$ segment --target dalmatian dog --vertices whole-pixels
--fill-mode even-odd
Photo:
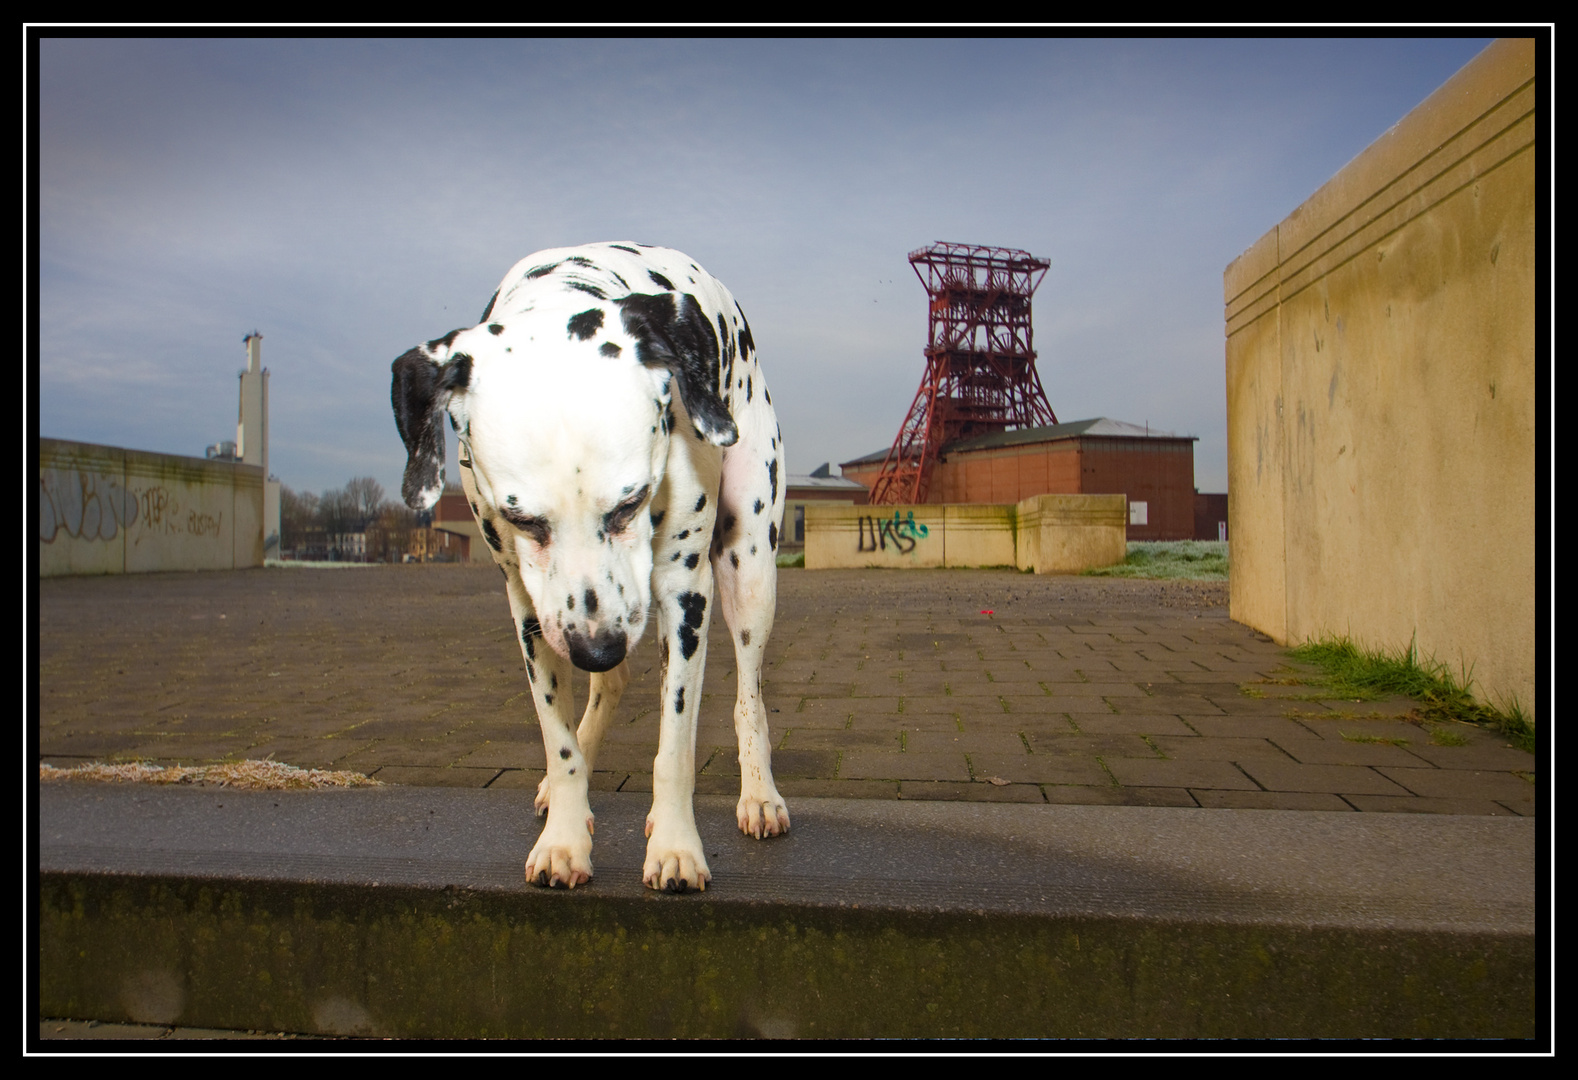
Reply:
[[[458,436],[461,482],[482,534],[502,572],[546,749],[547,769],[535,802],[546,823],[525,864],[525,877],[538,885],[573,888],[590,880],[593,828],[587,785],[602,737],[629,679],[628,654],[655,617],[662,663],[661,716],[642,881],[651,889],[704,890],[711,877],[693,814],[696,727],[715,586],[736,653],[738,685],[734,716],[741,773],[738,827],[757,839],[785,833],[791,819],[773,780],[760,672],[776,609],[776,550],[784,511],[783,443],[746,317],[727,289],[681,252],[633,243],[602,243],[537,252],[512,267],[476,324],[419,345],[393,361],[392,406],[408,456],[401,493],[412,509],[431,509],[444,486],[444,412]],[[575,727],[572,666],[591,673],[586,710]]]

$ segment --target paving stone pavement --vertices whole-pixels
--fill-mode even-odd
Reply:
[[[786,798],[801,796],[1258,808],[1530,816],[1536,809],[1535,759],[1483,728],[1411,722],[1407,698],[1363,703],[1309,699],[1310,687],[1280,683],[1302,670],[1265,636],[1227,618],[1227,584],[1033,576],[1002,570],[794,570],[780,572],[778,615],[764,676],[778,783]],[[264,757],[302,767],[356,770],[394,784],[534,788],[543,774],[543,751],[499,573],[491,564],[258,570],[41,579],[38,584],[37,705],[40,762],[63,768],[95,760],[199,764]],[[633,679],[595,764],[593,790],[650,791],[661,673],[651,627],[631,656]],[[698,734],[698,791],[738,790],[732,718],[735,672],[729,637],[720,617],[713,620]]]

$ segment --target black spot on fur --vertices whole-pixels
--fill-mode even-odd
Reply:
[[[530,660],[527,660],[525,664],[529,682],[535,684],[535,670],[533,665]]]
[[[616,244],[611,245],[611,247],[615,249],[627,252],[634,255],[638,255],[641,253],[638,250],[627,246]]]
[[[594,591],[590,589],[586,589],[584,593],[583,600],[586,614],[589,616],[595,615],[598,609],[598,600]]]
[[[683,623],[678,630],[683,657],[688,660],[695,652],[699,643],[697,631],[703,624],[707,602],[707,598],[701,594],[688,590],[677,598],[684,615]]]
[[[683,293],[677,305],[673,293],[634,294],[618,299],[625,330],[637,340],[636,351],[638,362],[670,371],[698,435],[717,446],[730,446],[738,440],[738,431],[719,393],[719,341],[710,319],[704,315],[694,296]]]
[[[671,561],[678,561],[681,556],[682,552],[675,552],[671,557]]]
[[[499,293],[496,291],[490,299],[486,307],[479,320],[481,322],[486,322],[490,316],[494,306],[498,299]]]
[[[599,299],[606,299],[606,295],[600,287],[589,283],[576,281],[572,281],[568,283],[569,287],[585,292]]]
[[[658,285],[668,291],[675,291],[675,287],[671,281],[663,275],[654,270],[648,270],[648,275],[651,280]]]
[[[676,714],[682,713],[684,708],[684,699],[685,687],[680,687],[677,692],[675,701],[674,710]]]
[[[575,599],[572,594],[567,597],[567,610],[573,611]]]
[[[752,378],[748,375],[746,379],[746,392],[747,402],[751,401],[753,392],[752,389]]]
[[[755,347],[748,321],[738,303],[736,301],[736,309],[739,313],[744,327],[739,335],[739,344],[742,354],[749,351],[753,352]]]
[[[699,496],[699,497],[694,509],[697,513],[703,510],[707,502],[707,495],[704,493]]]
[[[680,540],[687,539],[690,534],[690,530],[686,529],[675,536],[675,539]]]
[[[552,272],[559,264],[553,263],[539,266],[531,269],[526,272],[525,277],[529,279],[539,278]]]
[[[552,706],[554,698],[552,694],[546,694],[544,698],[546,704]]]
[[[602,309],[594,308],[579,313],[573,316],[568,320],[567,327],[569,334],[583,341],[590,339],[604,324],[604,313]]]
[[[729,555],[732,566],[737,569],[739,566],[739,558],[737,552],[731,550]]]
[[[600,351],[604,356],[611,357],[616,357],[621,354],[622,348],[618,344],[611,342],[606,342],[600,347]]]
[[[503,547],[498,534],[490,519],[484,518],[482,524],[482,529],[486,541],[493,550],[502,553]]]
[[[684,559],[687,568],[694,569],[697,567],[699,560],[699,553],[692,553]]]
[[[464,352],[457,352],[452,355],[450,362],[443,367],[442,384],[445,389],[452,391],[463,390],[467,388],[472,370],[473,358]]]
[[[487,328],[492,335],[496,336],[503,332],[504,328],[502,324],[496,323],[489,323]]]
[[[769,523],[769,536],[770,548],[775,551],[778,543],[778,531],[775,523]]]
[[[557,690],[557,679],[556,674],[550,672],[550,689]]]
[[[531,641],[532,637],[541,633],[540,621],[533,617],[521,620],[521,635],[522,641],[527,647],[528,653],[532,655]]]
[[[764,508],[765,505],[762,500],[758,499],[754,502],[753,513],[760,514]]]
[[[650,515],[651,523],[654,529],[660,525],[666,515],[666,510],[661,510],[655,512]]]
[[[560,759],[569,759],[572,755],[570,748],[561,748],[559,752]]]
[[[741,631],[740,638],[742,645],[749,646],[751,638],[750,631],[747,629]]]
[[[725,538],[731,534],[735,526],[737,520],[734,514],[726,513],[722,520],[722,534]]]
[[[568,775],[575,775],[576,770],[573,767],[568,770]]]
[[[590,259],[584,256],[578,255],[566,257],[565,262],[572,263],[584,267],[595,267],[596,264]]]
[[[426,343],[426,348],[431,352],[448,351],[457,335],[464,332],[464,328],[458,328],[439,338],[431,340]]]
[[[778,466],[777,458],[767,463],[768,474],[770,479],[771,497],[770,501],[775,503],[778,489],[778,480],[777,476]]]

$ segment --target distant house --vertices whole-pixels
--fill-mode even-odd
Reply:
[[[808,475],[792,474],[787,475],[785,516],[779,544],[779,552],[794,552],[803,550],[805,537],[805,508],[808,503],[839,503],[849,505],[865,505],[868,501],[868,490],[859,482],[831,475],[831,463],[824,463]]]
[[[463,489],[457,485],[447,485],[433,509],[431,527],[424,538],[422,561],[447,561],[470,562],[474,556],[481,557],[482,536]]]

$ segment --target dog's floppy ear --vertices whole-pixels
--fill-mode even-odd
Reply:
[[[681,293],[678,305],[673,293],[632,294],[614,301],[620,306],[624,329],[636,339],[636,358],[644,365],[668,369],[699,437],[717,446],[729,446],[738,440],[738,430],[718,391],[720,356],[718,335],[692,295]]]
[[[470,377],[472,358],[464,352],[451,352],[451,345],[459,329],[441,338],[411,349],[393,362],[391,400],[398,430],[409,456],[402,483],[402,496],[407,505],[416,510],[429,510],[435,505],[443,490],[445,449],[441,418],[454,391],[466,389]]]

